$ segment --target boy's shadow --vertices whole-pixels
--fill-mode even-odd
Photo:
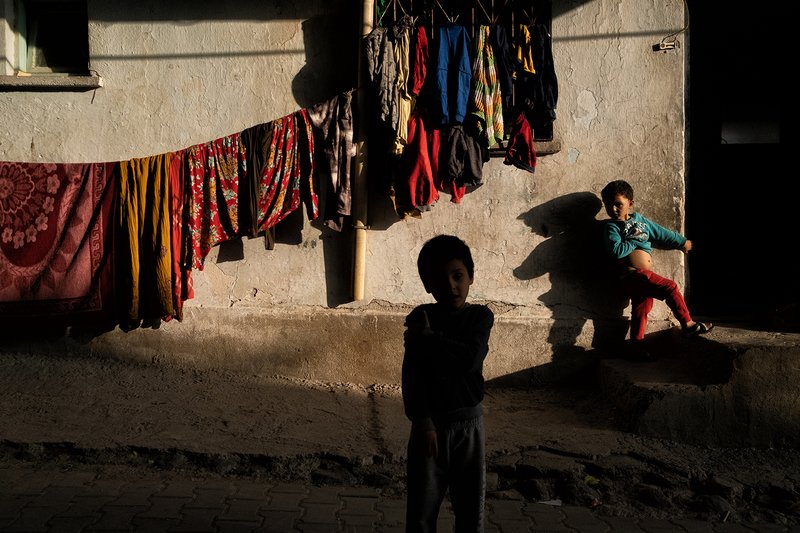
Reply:
[[[592,192],[579,192],[562,196],[537,206],[518,217],[538,235],[545,238],[513,273],[518,279],[531,280],[549,274],[550,290],[540,296],[540,300],[551,310],[554,322],[548,336],[553,352],[553,362],[545,368],[536,369],[532,378],[536,382],[536,373],[557,374],[590,362],[585,356],[587,351],[577,343],[586,321],[593,320],[594,329],[591,346],[598,347],[622,342],[629,324],[621,318],[628,301],[619,287],[617,264],[604,248],[602,240],[603,222],[595,218],[602,207],[600,199]],[[550,381],[546,375],[540,375],[540,379]]]

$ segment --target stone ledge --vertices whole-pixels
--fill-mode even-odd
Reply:
[[[0,90],[4,91],[15,90],[43,89],[61,91],[74,91],[91,90],[103,87],[103,78],[99,76],[12,76],[6,75],[0,77]]]
[[[772,336],[770,343],[763,342],[769,333],[750,334],[750,338],[737,338],[737,330],[717,326],[709,336],[686,340],[671,357],[661,358],[656,363],[642,363],[623,360],[603,360],[600,365],[600,380],[604,395],[615,408],[629,430],[641,436],[671,440],[687,444],[728,447],[796,447],[800,442],[800,405],[797,398],[796,384],[800,377],[800,346],[797,335]]]

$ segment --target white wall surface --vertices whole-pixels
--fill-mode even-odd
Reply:
[[[596,0],[583,3],[554,0],[553,47],[560,95],[554,132],[563,150],[540,158],[534,175],[492,159],[484,168],[485,185],[467,194],[460,205],[450,203],[448,194],[419,220],[398,221],[386,199],[374,197],[370,200],[366,300],[352,303],[349,297],[352,229],[339,234],[298,216],[279,226],[276,250],[265,251],[262,239],[245,239],[240,250],[213,249],[204,272],[194,272],[196,297],[185,304],[201,313],[204,321],[227,321],[233,308],[246,315],[328,313],[331,308],[350,308],[367,316],[379,304],[401,317],[411,305],[431,301],[418,279],[415,260],[424,241],[440,233],[457,234],[472,247],[476,265],[473,299],[495,304],[499,326],[492,341],[508,360],[519,360],[509,372],[546,361],[560,346],[589,348],[598,323],[620,319],[626,304],[608,283],[608,263],[591,231],[605,215],[596,196],[607,182],[623,177],[634,185],[637,210],[664,226],[681,231],[684,211],[684,49],[655,53],[651,46],[683,25],[683,2],[676,0],[635,2]],[[287,2],[233,1],[221,8],[209,2],[118,2],[89,0],[91,69],[103,78],[104,87],[88,92],[0,91],[0,160],[42,162],[101,162],[156,155],[209,141],[283,116],[355,86],[358,11],[354,2],[323,0]],[[503,321],[526,320],[540,340],[537,353],[502,334]],[[654,270],[683,284],[684,264],[680,252],[654,252]],[[170,335],[194,319],[190,312],[185,321],[147,334]],[[659,303],[651,316],[655,328],[670,315]],[[556,340],[555,330],[567,323],[569,332]],[[332,342],[320,332],[319,344]],[[134,338],[120,335],[119,344]]]

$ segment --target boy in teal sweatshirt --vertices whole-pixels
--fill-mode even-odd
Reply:
[[[692,320],[684,300],[675,282],[652,272],[651,250],[653,244],[669,249],[678,249],[687,254],[692,248],[692,242],[680,234],[666,229],[636,213],[629,212],[634,204],[632,187],[621,179],[608,184],[601,193],[603,203],[611,220],[607,221],[604,230],[604,242],[607,250],[620,261],[620,270],[622,287],[631,299],[631,357],[636,360],[653,361],[653,357],[643,349],[643,341],[648,315],[652,308],[654,298],[665,301],[681,324],[683,337],[708,333],[714,326]]]

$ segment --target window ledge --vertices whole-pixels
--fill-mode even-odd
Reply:
[[[560,152],[561,148],[561,140],[551,140],[543,141],[534,139],[533,145],[537,156],[551,155]],[[490,157],[505,157],[506,153],[506,143],[500,143],[489,150]]]
[[[0,90],[4,91],[13,90],[28,90],[32,89],[37,90],[74,91],[87,91],[103,87],[103,78],[99,76],[15,76],[5,75],[0,77]]]

